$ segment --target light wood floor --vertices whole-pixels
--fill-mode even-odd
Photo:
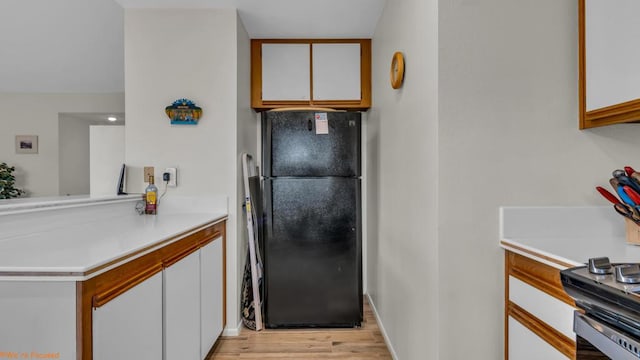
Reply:
[[[368,302],[365,297],[364,308],[364,318],[363,327],[356,329],[315,329],[275,330],[269,329],[257,332],[243,328],[238,337],[221,337],[208,360],[247,360],[270,359],[319,359],[372,360],[392,359]]]

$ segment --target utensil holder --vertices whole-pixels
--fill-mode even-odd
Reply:
[[[627,218],[625,218],[626,236],[626,242],[630,244],[636,245],[640,245],[640,226],[631,220]]]

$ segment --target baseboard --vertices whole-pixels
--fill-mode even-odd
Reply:
[[[393,359],[394,360],[399,360],[399,359],[390,341],[386,331],[380,317],[375,305],[369,294],[366,294],[367,298],[372,309],[377,322],[379,328],[382,334],[386,344]]]
[[[226,327],[225,328],[222,333],[222,336],[239,336],[241,330],[243,325],[242,324],[242,320],[240,320],[240,321],[237,326],[238,327],[232,328],[228,326]]]

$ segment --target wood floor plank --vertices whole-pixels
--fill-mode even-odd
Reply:
[[[235,337],[221,337],[216,344],[212,353],[207,360],[244,360],[277,359],[318,360],[322,359],[343,360],[392,360],[374,315],[365,297],[364,308],[364,320],[361,328],[344,329],[268,329],[258,332],[242,329],[240,335]]]

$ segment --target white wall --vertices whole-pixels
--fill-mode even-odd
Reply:
[[[237,227],[238,157],[237,88],[237,16],[235,10],[186,9],[125,9],[125,87],[126,101],[125,162],[129,166],[127,192],[141,192],[146,184],[142,182],[142,166],[154,166],[157,179],[165,167],[178,166],[178,187],[169,191],[166,196],[176,195],[229,195],[229,218],[227,224],[227,325],[235,328],[239,320],[237,278],[238,261],[236,233]],[[198,126],[171,125],[163,109],[179,98],[189,98],[204,110]]]
[[[619,125],[583,131],[578,130],[577,59],[577,2],[573,0],[523,0],[449,1],[441,0],[439,11],[439,197],[439,298],[440,359],[470,358],[493,360],[503,357],[503,252],[498,247],[498,206],[503,205],[606,205],[593,188],[597,185],[606,185],[612,170],[627,165],[639,165],[640,129],[637,125]]]
[[[117,195],[119,176],[125,156],[125,129],[124,125],[117,126],[101,125],[92,125],[89,130],[90,134],[90,194],[93,196],[108,195]]]
[[[90,145],[89,132],[90,122],[85,119],[73,118],[60,114],[58,131],[59,137],[59,195],[74,195],[89,194],[90,190],[90,179],[89,174],[90,160],[89,156],[90,150]]]
[[[59,189],[59,175],[58,171],[59,143],[58,135],[59,127],[59,113],[71,113],[75,112],[90,113],[98,112],[103,113],[113,112],[118,113],[124,112],[124,94],[120,93],[98,94],[46,94],[0,93],[0,109],[2,109],[2,120],[0,120],[0,160],[16,167],[16,187],[28,190],[28,196],[49,196],[58,195]],[[15,135],[38,135],[39,154],[15,154]]]
[[[369,189],[369,291],[399,359],[498,359],[503,357],[503,253],[498,246],[498,207],[502,205],[603,205],[593,186],[606,184],[611,170],[627,165],[637,166],[640,130],[636,125],[620,125],[583,131],[578,131],[577,66],[577,4],[572,0],[547,0],[431,1],[389,1],[377,28],[373,44],[373,102],[367,133]],[[393,51],[404,51],[406,60],[406,81],[401,91],[392,92],[388,84],[388,66]]]
[[[117,122],[106,121],[106,114],[96,114],[60,113],[59,118],[59,158],[59,195],[80,195],[93,193],[90,189],[90,165],[100,166],[102,162],[91,162],[90,157],[90,126],[119,126],[123,128],[123,121]],[[119,152],[119,164],[116,170],[111,169],[107,174],[101,175],[103,181],[109,184],[107,194],[111,195],[115,194],[117,175],[124,160],[124,131],[122,131],[121,137],[118,141],[105,145],[105,151],[109,151],[112,158],[114,152]],[[100,116],[105,120],[95,120]]]
[[[399,359],[448,359],[438,356],[437,297],[438,281],[437,200],[438,139],[437,64],[437,0],[432,0],[388,1],[373,38],[373,107],[368,114],[366,138],[367,154],[367,176],[368,246],[367,251],[368,291],[379,314],[385,330]],[[393,91],[389,82],[389,72],[392,56],[395,51],[401,51],[405,54],[406,72],[403,88]]]

